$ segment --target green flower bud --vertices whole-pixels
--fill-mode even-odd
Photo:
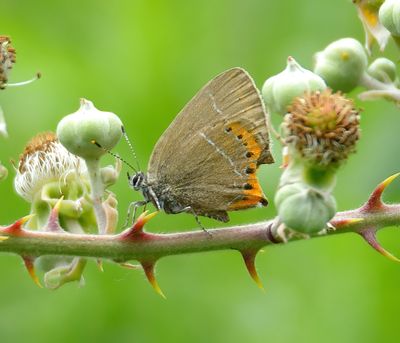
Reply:
[[[278,215],[281,222],[291,229],[306,234],[314,234],[325,228],[327,224],[334,216],[336,212],[336,203],[334,197],[329,193],[320,191],[309,187],[303,184],[289,184],[279,189],[274,200],[278,200],[279,205],[278,210]]]
[[[361,78],[366,70],[368,62],[367,55],[362,45],[357,40],[350,38],[345,38],[336,41],[327,46],[324,50],[315,55],[315,63],[314,72],[322,77],[325,81],[327,85],[335,91],[349,92],[355,88],[359,83]]]
[[[396,37],[400,37],[400,2],[397,0],[386,0],[382,5],[379,10],[379,19],[382,24],[392,35]]]
[[[6,179],[8,175],[8,171],[6,167],[4,167],[0,162],[0,181],[2,181]]]
[[[388,59],[381,57],[383,58],[378,58],[373,62],[370,65],[367,70],[368,74],[370,75],[379,81],[385,83],[396,83],[398,79],[397,78],[397,72],[395,63]]]
[[[309,91],[323,90],[326,88],[326,84],[322,78],[310,71],[303,68],[291,57],[289,56],[286,69],[282,72],[266,80],[262,89],[262,94],[266,105],[269,111],[284,115],[287,111],[287,108],[295,97],[304,94],[304,92]]]
[[[106,150],[111,150],[118,142],[122,135],[121,127],[122,123],[118,116],[113,113],[100,111],[95,108],[92,102],[82,99],[80,110],[63,118],[58,125],[57,130],[57,135],[60,141],[66,148],[70,152],[85,159],[97,159],[106,153]],[[99,143],[103,149],[93,144],[95,142]]]

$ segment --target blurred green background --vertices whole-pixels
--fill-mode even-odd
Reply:
[[[311,68],[313,54],[338,38],[350,36],[364,41],[364,34],[351,0],[327,1],[206,0],[202,1],[112,1],[87,0],[53,1],[3,0],[1,4],[0,34],[10,35],[17,50],[17,61],[10,78],[10,83],[27,79],[40,69],[44,78],[32,85],[0,92],[0,103],[6,115],[10,137],[1,141],[0,159],[9,166],[9,159],[17,159],[27,140],[40,131],[53,130],[63,116],[77,110],[80,96],[92,100],[99,109],[113,111],[121,117],[136,148],[141,165],[146,165],[156,140],[188,100],[211,78],[228,68],[241,65],[250,72],[260,87],[266,78],[281,71],[288,55],[294,56],[304,67]],[[28,277],[18,256],[4,254],[0,255],[0,342],[180,342],[398,342],[398,317],[400,305],[400,266],[381,257],[353,233],[270,248],[258,256],[257,265],[266,287],[266,293],[260,292],[247,275],[239,254],[234,252],[217,252],[165,258],[158,265],[158,280],[168,298],[167,302],[155,294],[140,271],[125,270],[106,262],[104,273],[99,272],[93,261],[85,272],[86,286],[80,289],[77,284],[69,284],[54,292],[37,288]],[[357,152],[340,171],[335,193],[341,210],[359,206],[378,182],[400,170],[398,150],[399,110],[394,104],[382,102],[357,103],[364,108],[362,120],[362,137]],[[16,195],[12,185],[13,173],[10,167],[10,177],[0,184],[0,224],[6,224],[28,213],[30,206]],[[197,227],[191,215],[159,215],[147,225],[149,230],[169,232]],[[279,176],[280,147],[275,144],[276,165],[262,167],[259,174],[265,193],[272,200]],[[275,216],[273,206],[231,214],[232,223],[245,223]],[[119,196],[121,216],[124,220],[128,203],[141,197],[129,189],[123,173],[114,190]],[[388,248],[400,255],[400,233],[389,227],[378,236]],[[400,201],[399,182],[395,182],[384,195],[391,201]],[[116,151],[129,160],[133,157],[122,141]],[[391,42],[386,55],[398,61],[398,52]],[[204,220],[206,227],[217,226],[216,221]]]

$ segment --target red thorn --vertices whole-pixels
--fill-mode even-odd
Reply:
[[[255,267],[255,259],[258,252],[259,251],[241,251],[242,256],[244,260],[246,267],[251,277],[262,291],[265,291],[264,287]]]
[[[147,215],[148,211],[144,211],[138,218],[135,222],[132,227],[126,230],[120,234],[120,239],[131,239],[136,237],[139,236],[144,233],[143,230],[144,225],[155,216],[159,212],[155,212],[148,214]]]
[[[22,257],[25,266],[31,278],[38,287],[43,288],[36,274],[34,266],[34,259],[29,257]]]
[[[147,279],[153,288],[159,295],[165,299],[166,299],[165,295],[164,294],[159,286],[154,274],[155,266],[155,262],[141,262],[141,264],[147,278]]]
[[[365,240],[368,244],[378,252],[387,258],[393,261],[398,262],[400,263],[400,259],[399,259],[393,255],[381,246],[377,239],[376,235],[377,229],[373,228],[369,228],[361,231],[359,233]]]
[[[382,195],[387,186],[391,184],[395,178],[397,178],[400,174],[400,172],[389,177],[377,186],[373,192],[371,194],[369,199],[364,205],[362,208],[363,211],[374,211],[381,210],[385,205],[382,200]]]
[[[22,234],[23,232],[23,227],[21,227],[35,215],[31,214],[21,218],[9,226],[1,229],[0,232],[8,234],[12,236],[18,236]]]
[[[59,223],[59,218],[58,216],[61,203],[64,198],[64,196],[62,196],[57,202],[51,211],[49,217],[47,225],[47,230],[45,231],[54,232],[64,232]]]

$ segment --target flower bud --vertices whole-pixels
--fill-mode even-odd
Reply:
[[[326,87],[324,80],[320,77],[312,72],[303,68],[291,57],[289,56],[286,69],[282,72],[266,80],[262,89],[262,94],[266,105],[269,111],[284,115],[287,111],[288,106],[296,96],[302,95],[306,91],[324,90]]]
[[[313,234],[318,232],[325,228],[328,222],[332,219],[336,212],[336,203],[334,197],[329,193],[314,189],[302,184],[288,184],[279,189],[274,200],[278,200],[279,205],[278,210],[278,215],[281,222],[291,229],[306,234]]]
[[[353,152],[360,135],[359,122],[359,115],[352,101],[346,98],[339,93],[332,94],[331,90],[326,90],[322,92],[309,93],[295,99],[289,108],[289,113],[285,116],[284,125],[283,136],[289,148],[289,151],[295,151],[303,163],[316,167],[316,169],[334,169],[347,159],[348,155]]]
[[[0,36],[0,89],[4,89],[8,81],[8,76],[9,72],[12,68],[14,63],[15,63],[16,57],[15,49],[11,45],[11,39],[7,36]]]
[[[362,45],[357,40],[350,38],[345,38],[336,41],[327,46],[324,50],[315,55],[315,63],[314,72],[323,78],[328,86],[335,91],[349,92],[357,86],[367,67],[368,62],[367,55]]]
[[[392,35],[396,37],[400,37],[400,2],[397,0],[386,0],[382,5],[379,10],[379,19],[382,24]]]
[[[4,167],[0,162],[0,181],[2,181],[6,179],[8,175],[8,171],[6,167]]]
[[[85,159],[97,159],[106,153],[106,150],[111,150],[118,142],[122,135],[121,127],[122,123],[118,116],[113,113],[100,111],[95,108],[92,102],[82,99],[80,110],[63,118],[58,125],[57,130],[57,135],[60,141],[66,148],[70,152]],[[103,149],[93,144],[95,142],[99,143]]]
[[[379,81],[385,83],[397,83],[398,79],[397,76],[397,72],[395,63],[390,60],[386,58],[380,57],[382,58],[378,58],[371,63],[367,70],[368,74],[370,75]]]

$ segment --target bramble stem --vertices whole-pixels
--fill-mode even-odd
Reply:
[[[131,260],[152,261],[164,256],[218,250],[234,249],[242,251],[257,250],[267,245],[283,243],[278,236],[272,220],[257,223],[218,229],[209,230],[210,235],[201,230],[189,232],[166,234],[157,234],[145,233],[129,239],[124,238],[121,234],[117,235],[93,235],[30,231],[23,230],[14,235],[0,231],[0,235],[9,237],[0,243],[0,252],[9,252],[19,254],[23,256],[60,255],[79,256],[110,259],[119,262]],[[359,209],[337,213],[331,223],[337,230],[328,230],[322,234],[315,235],[309,238],[351,232],[360,233],[364,230],[373,227],[378,230],[386,226],[400,225],[400,204],[394,205],[385,205],[379,209],[375,209],[367,211],[363,207]],[[289,237],[289,241],[305,239],[305,237],[296,236]]]

